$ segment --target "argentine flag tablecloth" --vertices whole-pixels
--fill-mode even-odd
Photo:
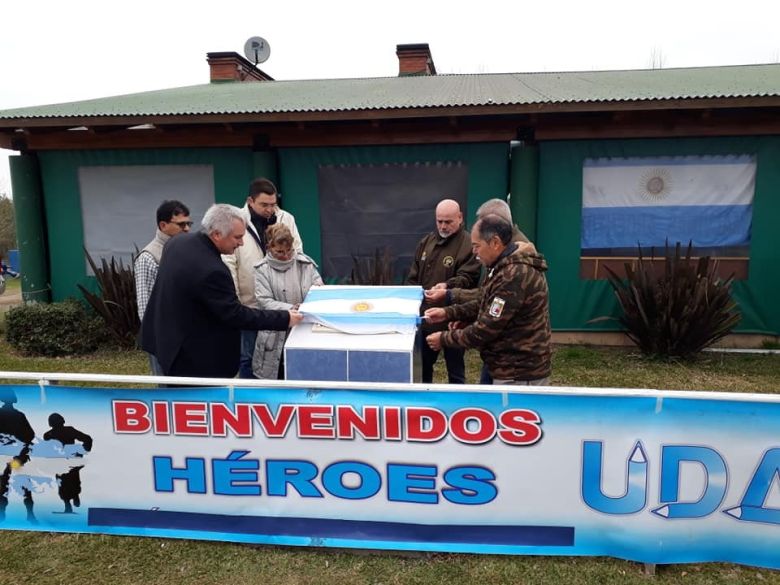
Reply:
[[[584,253],[608,249],[659,246],[680,242],[685,245],[692,240],[694,247],[700,248],[749,246],[756,171],[755,155],[728,156],[689,156],[654,158],[608,158],[586,159],[583,165],[583,202],[581,246]]]
[[[311,288],[300,308],[304,316],[304,322],[312,322],[321,324],[342,332],[356,334],[413,333],[419,320],[419,311],[424,291],[418,286],[322,286]]]

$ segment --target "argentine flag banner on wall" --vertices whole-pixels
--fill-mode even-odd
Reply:
[[[423,289],[418,286],[349,286],[328,285],[311,288],[299,309],[304,315],[304,322],[317,323],[345,333],[358,334],[413,333],[419,320],[419,311],[423,296]]]
[[[583,204],[581,246],[583,253],[604,254],[610,250],[652,246],[663,247],[667,241],[673,246],[677,241],[685,245],[691,240],[695,248],[744,248],[750,245],[753,200],[755,190],[756,158],[750,155],[729,155],[725,156],[690,156],[647,158],[607,158],[585,159],[583,166]]]

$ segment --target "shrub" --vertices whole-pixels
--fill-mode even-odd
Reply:
[[[104,325],[100,319],[88,313],[84,306],[76,300],[69,300],[64,302],[47,304],[39,303],[11,308],[6,315],[6,338],[10,345],[25,354],[30,355],[51,357],[84,354],[94,351],[106,338]]]
[[[373,257],[362,257],[352,256],[353,267],[349,281],[350,284],[361,285],[389,285],[393,284],[393,270],[394,260],[388,248],[381,249],[376,247]]]
[[[134,275],[132,265],[125,267],[121,261],[117,263],[112,256],[110,263],[101,258],[101,267],[97,266],[87,251],[85,250],[86,257],[95,275],[99,289],[100,295],[94,294],[81,285],[77,285],[87,301],[102,319],[118,344],[122,347],[132,348],[136,346],[136,340],[140,325],[138,314]]]
[[[665,245],[665,259],[663,270],[655,265],[652,250],[650,260],[644,257],[640,246],[636,269],[629,263],[625,263],[625,280],[608,268],[610,283],[617,297],[622,313],[618,320],[624,326],[626,335],[647,355],[671,358],[688,358],[727,335],[741,319],[731,292],[732,276],[724,280],[718,277],[718,262],[707,256],[696,259],[691,257],[692,246],[689,242],[686,255],[681,257],[681,245],[677,243],[673,252]]]

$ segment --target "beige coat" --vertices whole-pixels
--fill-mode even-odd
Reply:
[[[247,233],[244,238],[243,245],[237,248],[234,254],[222,256],[224,262],[229,268],[239,299],[244,306],[257,307],[255,296],[255,274],[254,267],[263,259],[264,255],[253,234]],[[290,229],[294,240],[293,246],[296,252],[303,253],[302,241],[297,228],[294,216],[283,210],[278,210],[276,214],[278,223],[285,225]],[[247,224],[246,229],[258,235],[256,230],[251,221],[248,205],[245,204],[241,210]]]

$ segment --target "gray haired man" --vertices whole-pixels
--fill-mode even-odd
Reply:
[[[302,315],[296,311],[271,311],[249,308],[240,303],[229,271],[221,259],[221,254],[231,254],[242,244],[246,229],[246,223],[241,211],[232,205],[215,204],[205,213],[200,232],[178,236],[167,244],[160,265],[157,278],[142,324],[142,348],[157,357],[165,375],[176,376],[229,378],[235,376],[239,366],[241,330],[284,330],[302,321]]]

